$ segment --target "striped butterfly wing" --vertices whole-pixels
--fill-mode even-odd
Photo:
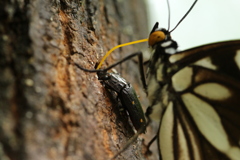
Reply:
[[[176,160],[180,159],[187,160],[224,159],[240,159],[240,71],[240,41],[233,41],[216,43],[199,47],[174,54],[168,54],[174,47],[175,42],[171,40],[155,45],[148,73],[148,88],[150,103],[152,103],[153,111],[152,117],[157,116],[161,119],[159,130],[158,140],[160,159],[167,160]]]

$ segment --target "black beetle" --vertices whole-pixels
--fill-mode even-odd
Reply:
[[[140,128],[141,129],[140,133],[145,133],[146,127],[146,121],[143,110],[141,104],[138,99],[135,91],[131,84],[129,83],[117,73],[108,73],[107,71],[117,65],[119,62],[113,65],[112,65],[105,69],[92,70],[86,69],[75,63],[76,66],[80,69],[87,72],[96,72],[98,76],[98,80],[101,80],[104,85],[106,88],[116,92],[123,106],[127,111],[128,112],[133,125],[138,132]]]

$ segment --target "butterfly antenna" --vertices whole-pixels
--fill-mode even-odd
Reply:
[[[195,0],[191,7],[190,8],[182,18],[177,24],[170,32],[170,33],[175,30],[182,21],[183,21],[193,8],[197,2],[197,0]]]
[[[169,31],[170,27],[170,21],[171,13],[170,15],[171,11],[170,13],[170,7],[169,0],[165,0],[167,1],[168,11],[168,27],[167,31]]]

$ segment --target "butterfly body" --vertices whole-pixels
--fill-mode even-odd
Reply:
[[[197,159],[201,160],[206,159],[240,159],[240,90],[240,41],[236,41],[222,42],[198,47],[182,52],[177,52],[177,43],[168,34],[165,39],[152,45],[153,53],[150,60],[147,75],[149,105],[153,108],[153,113],[150,115],[152,119],[158,118],[160,121],[158,137],[158,143],[159,147],[160,159],[167,160],[175,160],[179,159],[190,160]],[[157,26],[155,25],[152,33],[157,30]]]

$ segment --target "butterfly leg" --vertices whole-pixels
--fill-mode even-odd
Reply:
[[[148,156],[152,154],[152,150],[151,152],[150,147],[155,140],[157,139],[157,135],[156,134],[148,144],[146,148],[147,148],[146,152],[145,153],[146,156]]]

